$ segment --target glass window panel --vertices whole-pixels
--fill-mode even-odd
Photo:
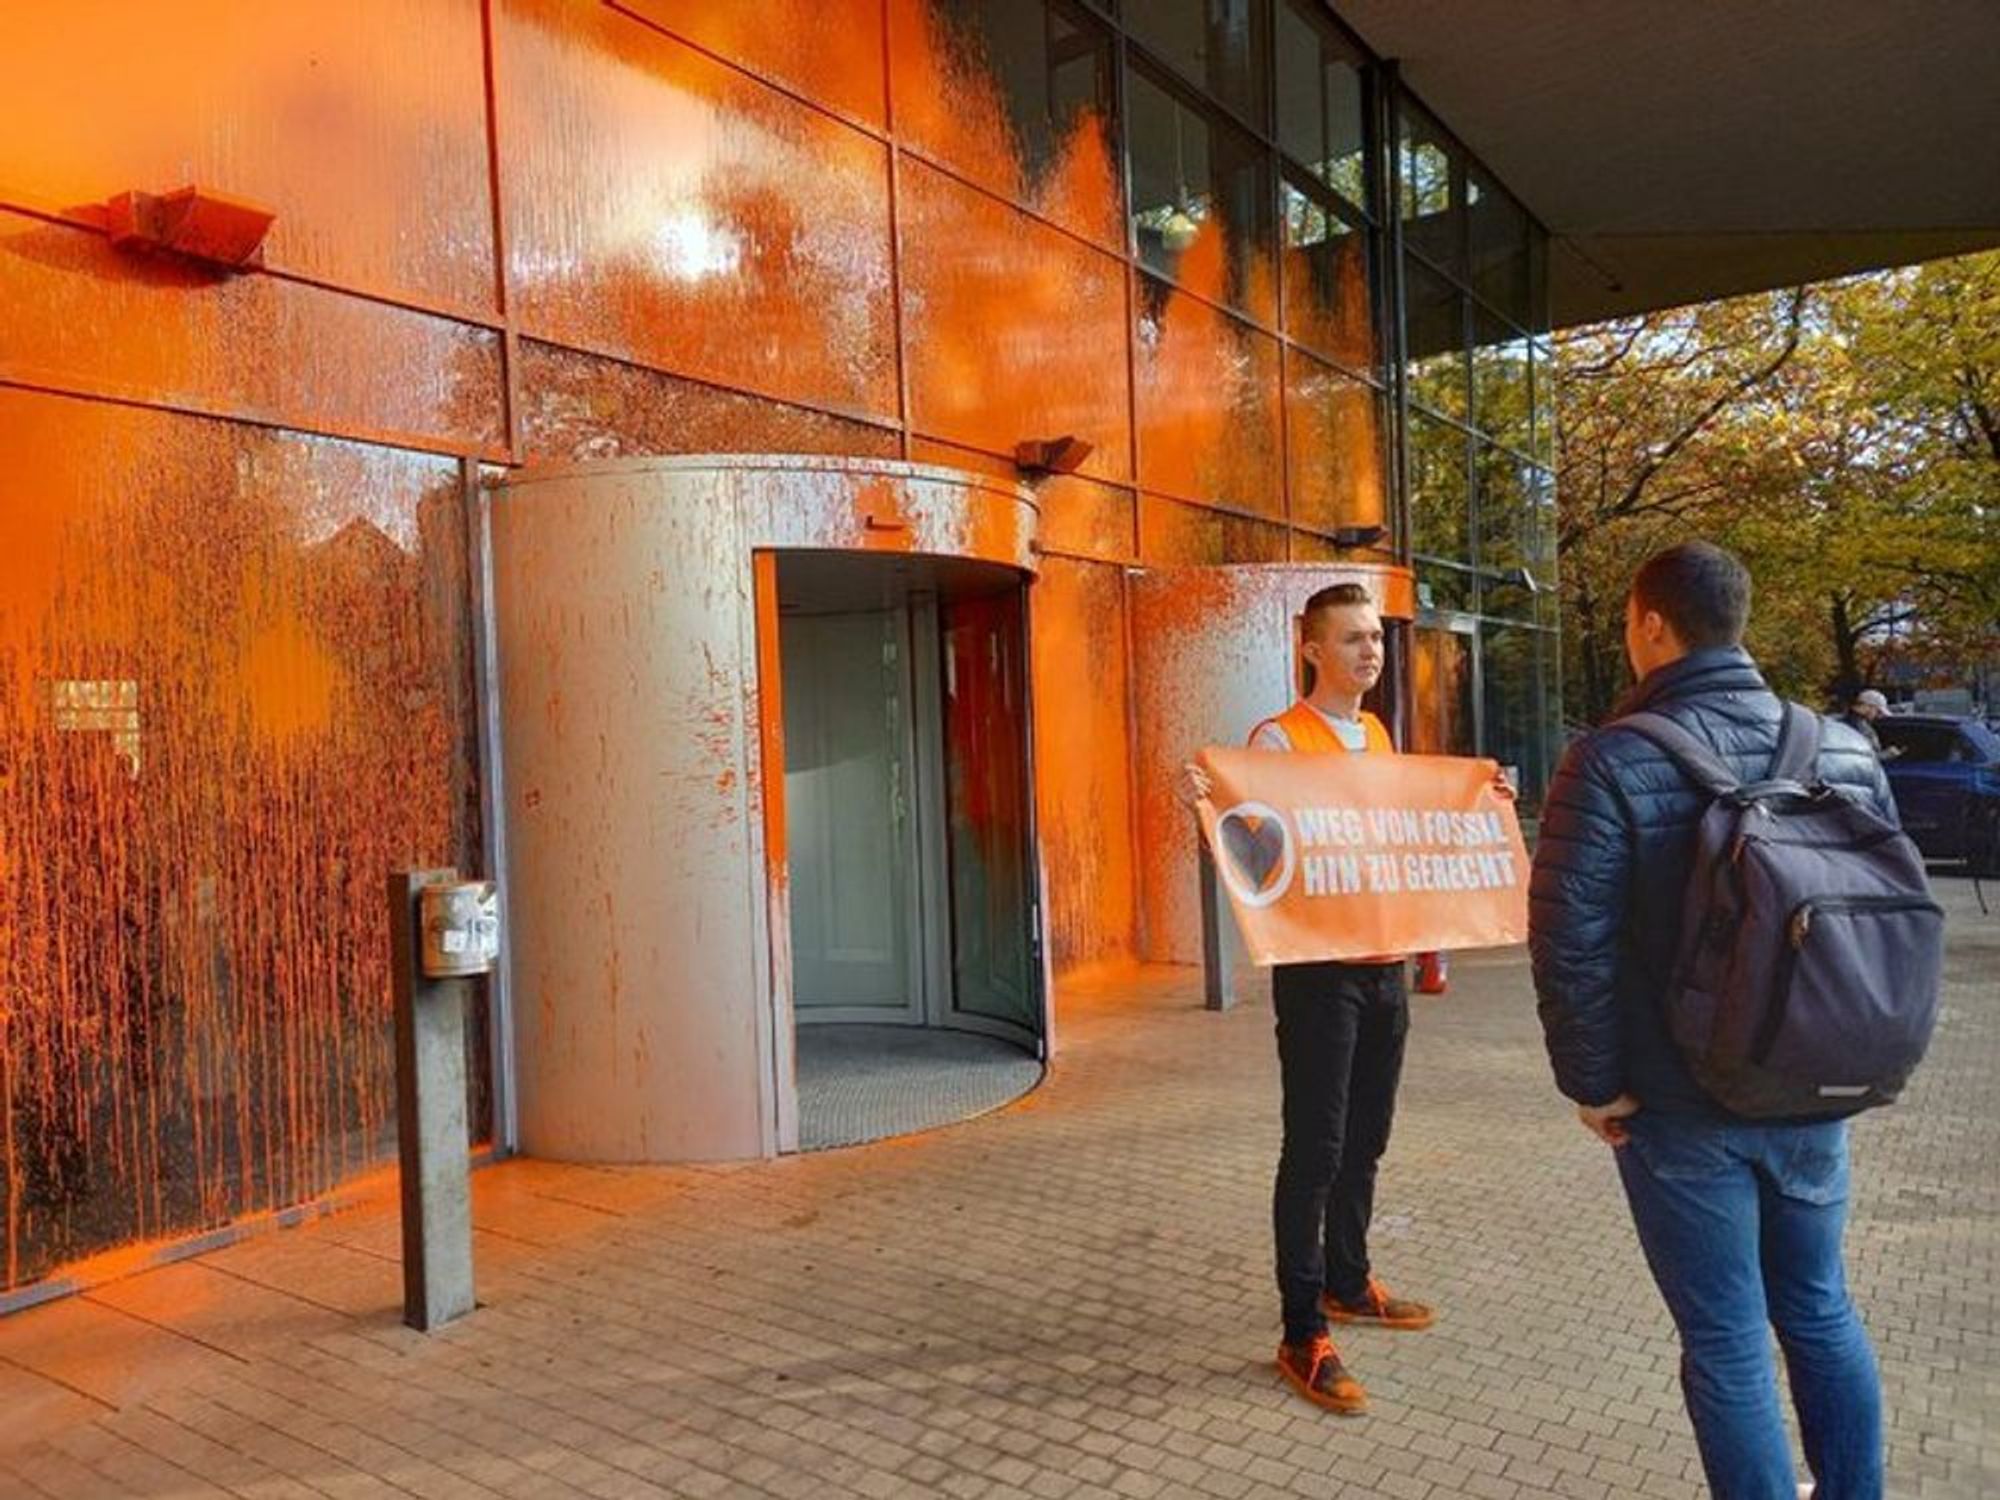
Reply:
[[[1157,53],[1189,81],[1261,129],[1267,117],[1270,54],[1268,0],[1145,0],[1131,7],[1125,23],[1130,34]]]
[[[911,422],[928,435],[1007,456],[1027,436],[1072,433],[1094,445],[1085,472],[1104,479],[1128,479],[1130,448],[1125,271],[1122,262],[918,162],[905,162],[901,178],[902,264]],[[1045,378],[1051,368],[1065,371],[1065,380]]]
[[[1406,258],[1404,298],[1408,365],[1406,370],[1410,397],[1430,409],[1462,420],[1468,415],[1468,377],[1464,296],[1454,285],[1422,265]]]
[[[1468,564],[1472,561],[1469,530],[1468,437],[1461,429],[1413,410],[1409,418],[1408,446],[1409,450],[1413,551],[1426,557]]]
[[[1552,722],[1553,636],[1532,626],[1483,620],[1479,627],[1483,700],[1482,753],[1515,770],[1523,806],[1538,807],[1548,778],[1555,739]]]
[[[1553,476],[1514,452],[1485,443],[1476,444],[1474,468],[1478,544],[1482,577],[1482,611],[1488,614],[1531,620],[1538,617],[1540,598],[1553,590],[1556,579],[1554,493]]]
[[[1192,500],[1211,501],[1241,511],[1283,517],[1280,341],[1149,277],[1140,278],[1140,318],[1134,343],[1140,484],[1147,489]]]
[[[1418,754],[1468,756],[1476,753],[1472,671],[1475,643],[1474,632],[1420,623],[1412,632],[1414,646],[1411,659],[1412,693],[1409,718],[1410,742],[1408,748]]]
[[[1417,567],[1417,591],[1419,608],[1425,610],[1469,610],[1473,607],[1474,591],[1474,576],[1467,570],[1420,560]]]
[[[1474,291],[1513,322],[1524,326],[1533,320],[1529,243],[1530,220],[1514,198],[1476,169],[1467,178],[1468,228],[1471,285]]]
[[[908,142],[988,188],[1028,204],[1078,232],[1105,243],[1117,243],[1123,216],[1115,154],[1112,32],[1069,0],[896,0],[893,10],[899,65],[893,76],[898,132]]]
[[[1195,291],[1268,320],[1275,320],[1274,274],[1276,215],[1269,151],[1244,133],[1193,108],[1140,71],[1134,70],[1128,95],[1134,230],[1142,263]]]
[[[1464,162],[1457,148],[1427,112],[1405,100],[1399,112],[1400,209],[1404,243],[1447,271],[1463,273]]]
[[[608,7],[551,6],[540,0],[534,8],[495,7],[496,46],[505,57],[498,110],[510,307],[525,332],[725,386],[893,421],[899,409],[888,154],[885,144]]]
[[[1374,387],[1352,378],[1294,348],[1285,351],[1287,439],[1291,517],[1295,525],[1327,533],[1340,526],[1382,525],[1386,519],[1382,397]]]
[[[1530,352],[1526,336],[1480,308],[1474,308],[1473,389],[1473,424],[1500,442],[1526,453],[1532,448]]]
[[[1294,339],[1349,367],[1373,373],[1378,369],[1379,352],[1374,313],[1373,236],[1344,217],[1323,190],[1287,181],[1282,185],[1285,244],[1284,283],[1284,327]]]
[[[1533,396],[1531,451],[1535,458],[1546,467],[1554,468],[1555,463],[1557,405],[1556,400],[1554,355],[1551,346],[1538,340],[1533,344],[1531,353]]]
[[[1475,443],[1474,468],[1478,522],[1479,562],[1487,577],[1486,608],[1492,612],[1513,615],[1522,613],[1532,597],[1522,579],[1507,576],[1526,566],[1534,548],[1532,538],[1537,521],[1530,481],[1531,464],[1514,453],[1486,442]]]
[[[1361,58],[1334,30],[1316,5],[1303,0],[1280,0],[1276,17],[1277,40],[1276,109],[1278,142],[1282,150],[1354,205],[1365,207],[1372,203],[1367,189],[1366,98]]]

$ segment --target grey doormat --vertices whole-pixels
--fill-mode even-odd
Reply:
[[[980,1035],[920,1027],[859,1024],[818,1024],[797,1027],[796,1071],[801,1151],[857,1144],[964,1120],[1008,1102],[1032,1088],[1042,1075],[1042,1064],[1010,1042]]]

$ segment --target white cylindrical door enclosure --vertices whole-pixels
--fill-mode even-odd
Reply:
[[[792,1011],[779,660],[780,573],[786,558],[820,553],[879,559],[900,577],[945,576],[953,567],[1023,583],[1032,573],[1035,506],[1020,487],[951,471],[880,461],[738,456],[614,461],[520,473],[495,491],[492,525],[512,999],[521,1148],[531,1154],[599,1162],[746,1158],[791,1149],[797,1138],[791,1071]]]

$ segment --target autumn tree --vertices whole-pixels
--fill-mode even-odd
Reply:
[[[2000,608],[2000,256],[1988,255],[1647,316],[1564,334],[1556,346],[1562,431],[1559,487],[1570,716],[1593,722],[1607,714],[1622,685],[1622,604],[1626,581],[1645,554],[1686,536],[1705,535],[1743,553],[1759,580],[1750,644],[1780,690],[1810,700],[1853,693],[1888,642],[1914,642],[1959,659],[1988,648]]]

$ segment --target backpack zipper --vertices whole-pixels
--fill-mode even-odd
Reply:
[[[1811,898],[1800,902],[1790,913],[1786,927],[1788,941],[1776,993],[1755,1037],[1750,1053],[1752,1064],[1764,1065],[1785,1019],[1796,970],[1816,917],[1821,914],[1866,911],[1929,911],[1943,918],[1943,909],[1934,901],[1921,897],[1886,895],[1860,895],[1856,896]]]

